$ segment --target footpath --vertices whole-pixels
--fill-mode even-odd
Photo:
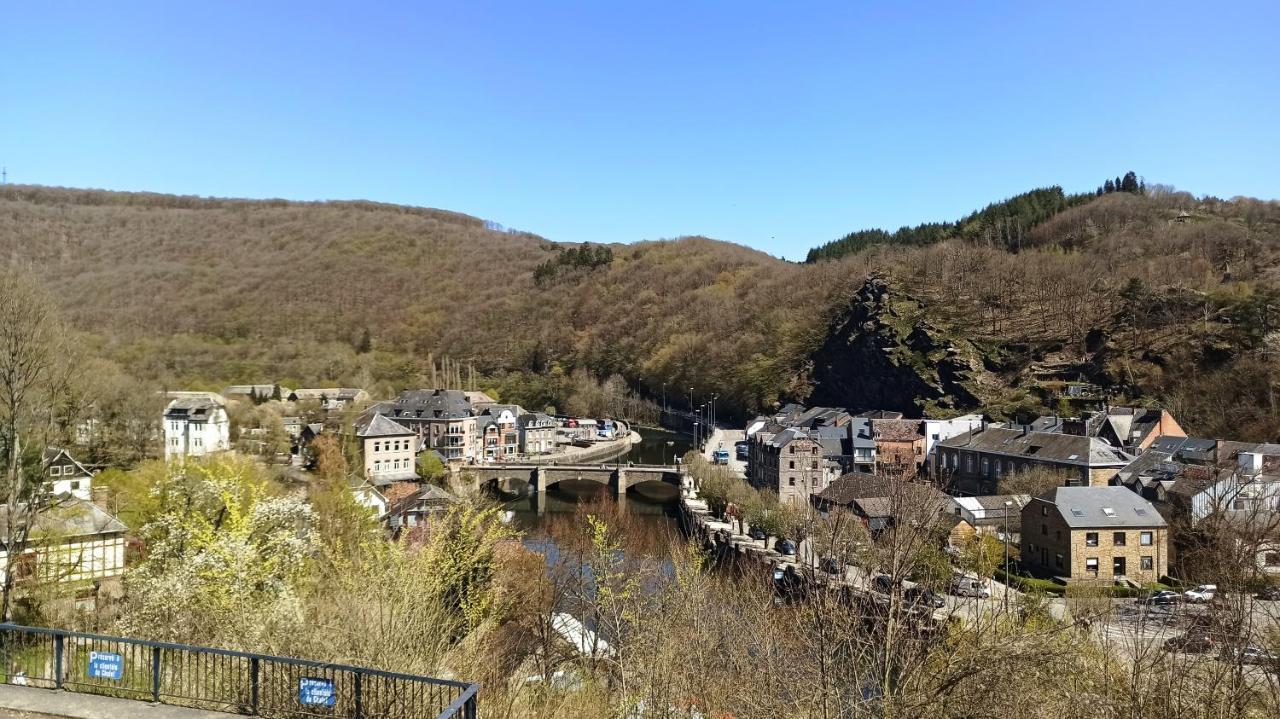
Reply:
[[[228,713],[194,709],[127,699],[9,684],[0,684],[0,719],[46,719],[50,718],[73,719],[227,719]]]

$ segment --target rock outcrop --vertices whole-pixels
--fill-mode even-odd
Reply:
[[[909,417],[944,415],[982,407],[986,397],[1006,386],[986,365],[1000,366],[967,339],[953,337],[928,321],[924,305],[905,293],[893,291],[886,279],[872,276],[857,290],[831,323],[824,343],[812,356],[810,404],[840,406],[855,409],[888,409],[902,412]]]

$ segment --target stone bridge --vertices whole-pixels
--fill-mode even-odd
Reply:
[[[517,480],[528,484],[531,494],[544,495],[549,487],[566,480],[593,482],[610,487],[619,499],[624,498],[628,488],[646,482],[657,481],[680,487],[684,469],[678,465],[647,465],[571,464],[538,465],[528,464],[502,464],[465,467],[457,471],[462,475],[471,475],[471,486],[477,490],[505,480]]]

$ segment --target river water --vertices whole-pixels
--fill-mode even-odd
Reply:
[[[551,486],[547,491],[542,514],[538,512],[530,496],[503,496],[504,507],[513,513],[512,523],[524,532],[527,545],[540,551],[554,553],[554,542],[548,530],[552,524],[562,523],[584,502],[611,495],[612,490],[598,483],[587,481],[564,481]],[[651,482],[629,488],[625,503],[626,513],[630,515],[629,530],[659,537],[676,530],[675,512],[679,495],[678,488],[665,483]],[[669,464],[694,447],[692,436],[658,428],[636,428],[642,439],[621,456],[606,463]]]

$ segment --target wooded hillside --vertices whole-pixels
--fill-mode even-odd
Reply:
[[[891,373],[926,375],[932,353],[963,338],[969,371],[945,381],[1009,412],[1059,408],[1058,393],[1069,380],[1096,383],[1118,400],[1167,402],[1195,431],[1271,439],[1280,434],[1280,411],[1275,407],[1280,205],[1256,200],[1199,199],[1158,187],[1140,192],[1115,191],[1075,201],[1054,187],[987,208],[952,226],[948,238],[916,244],[870,243],[833,261],[797,265],[730,243],[701,238],[577,248],[528,234],[496,231],[478,219],[444,211],[356,202],[307,203],[210,199],[16,186],[0,187],[0,247],[13,267],[28,269],[47,283],[83,336],[87,348],[147,382],[212,389],[234,381],[358,385],[383,393],[429,381],[428,354],[472,364],[504,398],[531,404],[562,401],[568,375],[579,367],[601,377],[615,374],[657,400],[664,384],[673,403],[693,386],[700,397],[719,392],[725,411],[751,412],[783,399],[824,398],[822,371],[859,372],[866,368],[832,359],[830,336],[871,274],[889,287],[876,330]],[[953,396],[934,403],[907,397],[922,413],[968,409]],[[1008,218],[1040,213],[1032,228]],[[818,350],[835,371],[815,367]],[[838,397],[856,407],[859,397]]]

